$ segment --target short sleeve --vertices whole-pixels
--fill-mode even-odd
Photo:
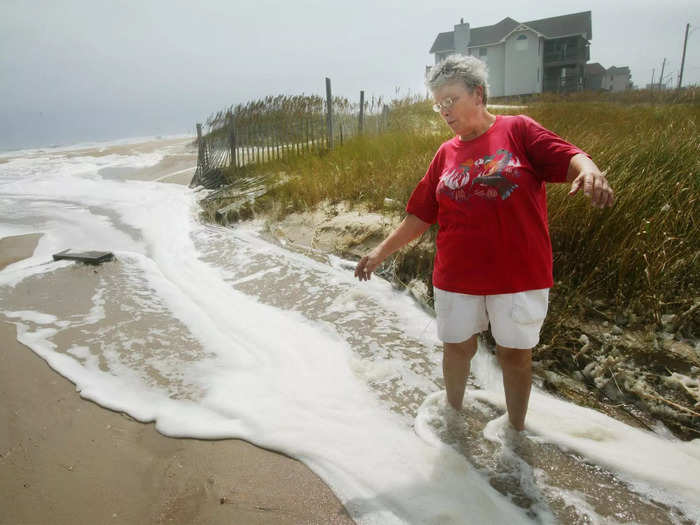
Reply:
[[[535,169],[536,175],[539,179],[549,182],[565,182],[571,157],[580,153],[588,156],[584,151],[561,138],[553,132],[545,128],[533,119],[524,115],[520,115],[524,143],[528,158]]]
[[[438,212],[438,203],[436,197],[436,191],[442,164],[442,158],[441,149],[439,149],[432,161],[425,175],[414,189],[408,201],[406,208],[406,212],[416,216],[423,221],[430,224],[434,224],[437,220]]]

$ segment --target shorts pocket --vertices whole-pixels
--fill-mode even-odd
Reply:
[[[547,314],[548,306],[548,297],[549,289],[545,288],[546,289],[530,290],[513,294],[513,300],[511,312],[511,317],[514,322],[521,324],[527,324],[542,323]]]
[[[434,307],[438,319],[447,319],[451,314],[454,307],[455,299],[455,293],[450,293],[434,287]]]

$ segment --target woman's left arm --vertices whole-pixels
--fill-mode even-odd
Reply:
[[[603,208],[610,206],[614,203],[614,196],[612,188],[610,187],[606,178],[592,160],[584,154],[579,153],[571,157],[567,174],[567,182],[571,182],[571,188],[569,195],[575,194],[582,188],[585,195],[591,198],[591,204],[596,207]]]

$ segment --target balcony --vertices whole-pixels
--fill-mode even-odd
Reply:
[[[589,49],[588,42],[581,37],[567,37],[565,38],[545,41],[543,56],[543,64],[545,67],[552,66],[560,66],[584,63],[589,60]]]
[[[574,48],[575,49],[565,49],[549,51],[545,51],[543,59],[544,66],[555,65],[559,65],[565,63],[576,63],[580,61],[585,62],[586,60],[586,53],[582,53],[578,49]]]

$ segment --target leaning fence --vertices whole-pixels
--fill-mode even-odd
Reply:
[[[300,155],[325,152],[359,134],[379,133],[386,129],[388,122],[388,107],[379,99],[365,100],[364,92],[360,92],[359,103],[353,103],[346,99],[332,96],[330,79],[326,79],[326,99],[316,96],[269,97],[220,112],[209,118],[205,128],[197,123],[198,162],[196,171],[190,185],[213,189],[225,185],[231,175],[251,164],[259,164]]]

